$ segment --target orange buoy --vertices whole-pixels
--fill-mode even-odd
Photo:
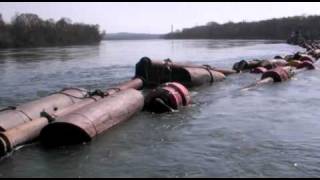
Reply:
[[[298,69],[305,68],[309,70],[311,70],[315,69],[315,67],[314,63],[312,63],[309,61],[302,61],[296,68]]]
[[[308,61],[312,63],[316,62],[315,61],[315,57],[314,59],[312,56],[304,54],[302,54],[299,59],[301,61]]]
[[[272,78],[274,82],[280,82],[285,81],[292,77],[294,74],[293,67],[288,66],[286,67],[277,67],[268,71],[267,70],[264,74],[263,72],[261,79]]]
[[[176,82],[169,82],[171,83],[166,83],[157,88],[153,90],[146,96],[145,105],[144,109],[153,112],[158,113],[171,112],[179,109],[180,107],[189,105],[191,101],[191,97],[189,93],[188,89],[181,84]]]

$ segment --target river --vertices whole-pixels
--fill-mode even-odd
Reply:
[[[40,144],[35,143],[18,150],[0,160],[0,177],[320,177],[320,95],[320,70],[302,72],[296,75],[293,80],[278,84],[267,85],[253,90],[242,92],[239,89],[259,79],[260,75],[246,73],[229,76],[226,80],[213,85],[191,89],[193,104],[177,112],[160,115],[142,112],[125,122],[100,135],[90,142],[85,144],[48,149],[43,148]],[[248,40],[145,40],[125,41],[103,41],[100,45],[0,50],[0,107],[19,104],[42,97],[66,87],[82,87],[90,89],[110,87],[134,76],[135,65],[141,57],[146,56],[155,59],[169,58],[177,62],[190,62],[196,64],[208,64],[219,67],[231,68],[233,63],[242,59],[266,58],[293,53],[303,49],[278,41]]]

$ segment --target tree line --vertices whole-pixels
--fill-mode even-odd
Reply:
[[[214,22],[210,22],[202,26],[198,26],[190,28],[186,28],[181,31],[178,31],[164,35],[163,37],[169,39],[273,39],[286,40],[295,34],[300,34],[303,38],[308,39],[320,39],[320,16],[313,16],[298,16],[281,18],[277,18],[266,20],[254,22],[241,22],[237,23],[231,22],[221,24]]]
[[[45,46],[68,45],[75,45],[82,44],[97,43],[101,41],[103,34],[104,33],[100,33],[98,25],[91,25],[80,23],[72,23],[70,19],[66,18],[62,18],[58,21],[54,21],[53,19],[44,20],[35,14],[26,13],[22,14],[18,14],[13,17],[10,23],[6,23],[3,19],[0,13],[0,48],[7,48],[30,47]]]

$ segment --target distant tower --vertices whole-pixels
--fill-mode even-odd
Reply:
[[[171,26],[171,33],[173,33],[173,23]]]

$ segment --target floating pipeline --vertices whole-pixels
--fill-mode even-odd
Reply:
[[[279,66],[287,66],[287,61],[280,56],[275,56],[274,59],[266,60],[261,60],[259,65],[261,66],[255,67],[250,69],[250,73],[263,73],[269,70]]]
[[[298,69],[311,66],[310,68],[314,68],[314,66],[313,64],[319,59],[312,55],[305,53],[297,53],[293,55],[288,55],[286,58],[288,64],[286,65],[291,66],[298,68]]]
[[[299,57],[295,57],[294,59],[294,56],[290,57],[287,61],[281,63],[275,64],[274,68],[280,66],[290,66],[294,67],[298,69],[306,67],[314,68],[313,62],[314,64],[315,60],[315,59],[308,55],[299,55]],[[270,69],[262,66],[260,66],[255,68],[254,68],[250,70],[250,73],[254,73],[258,74],[260,73],[264,73]],[[298,59],[300,60],[295,60]]]
[[[264,80],[269,78],[272,79],[272,82],[281,82],[289,80],[294,74],[294,68],[289,66],[285,67],[277,67],[262,74],[261,80]]]
[[[307,48],[306,54],[309,55],[310,55],[316,59],[316,60],[320,58],[320,44],[313,44],[311,48]]]
[[[303,48],[307,49],[307,51],[315,50],[316,49],[320,49],[320,45],[319,42],[313,41],[304,41],[299,44],[297,45]]]
[[[303,62],[307,61],[311,63],[317,62],[315,61],[318,60],[311,55],[304,53],[297,53],[293,55],[288,55],[284,57],[279,56],[275,56],[274,59],[268,60],[257,60],[247,61],[243,60],[238,62],[234,64],[233,69],[237,69],[237,71],[242,71],[249,70],[251,74],[252,73],[263,73],[278,66],[292,66],[298,68],[304,67]]]
[[[188,87],[200,86],[200,85],[213,83],[224,80],[227,75],[237,73],[233,70],[229,70],[214,68],[207,65],[200,66],[178,63],[174,63],[170,60],[158,61],[150,59],[144,56],[136,65],[136,77],[140,77],[140,78],[144,79],[144,86],[154,87],[167,82],[178,82]]]
[[[136,113],[143,109],[144,103],[144,97],[141,91],[133,89],[127,89],[111,95],[107,98],[100,99],[98,101],[83,107],[77,110],[55,119],[57,120],[49,124],[42,129],[40,133],[40,142],[44,145],[49,147],[56,146],[66,145],[77,144],[90,141],[94,137],[112,127],[115,125],[128,119]]]
[[[202,65],[198,65],[182,63],[173,62],[171,59],[166,59],[162,61],[152,60],[147,57],[144,57],[140,59],[143,60],[152,61],[153,66],[154,65],[163,66],[163,63],[165,63],[165,65],[168,65],[173,68],[183,68],[187,67],[192,68],[210,69],[222,73],[227,76],[228,75],[237,73],[236,71],[229,69],[224,69],[215,67],[211,67],[211,66],[206,64]]]
[[[315,58],[318,59],[320,58],[320,49],[318,48],[310,51],[308,51],[308,55],[309,54]]]
[[[314,56],[307,52],[298,52],[293,55],[287,55],[284,59],[288,62],[289,62],[293,60],[308,61],[310,61],[312,63],[316,62],[319,59],[315,57]]]
[[[271,83],[279,82],[283,82],[288,80],[295,75],[295,74],[304,70],[310,70],[315,69],[315,65],[307,61],[304,61],[301,67],[297,68],[290,66],[284,66],[286,67],[279,66],[273,69],[267,71],[262,74],[261,80],[258,81],[246,87],[241,89],[242,90],[247,90],[251,89],[260,85]]]
[[[27,122],[29,122],[35,119],[40,118],[41,111],[45,111],[49,113],[53,113],[56,111],[76,103],[80,101],[88,95],[88,91],[84,89],[76,88],[69,88],[61,91],[34,101],[20,105],[16,107],[12,107],[6,108],[0,111],[0,131],[5,131]]]
[[[294,54],[295,55],[288,55],[284,57],[279,56],[275,56],[274,59],[268,60],[263,60],[255,59],[250,61],[242,60],[234,64],[232,69],[238,72],[245,71],[249,71],[252,73],[262,73],[277,66],[290,66],[295,64],[297,63],[294,63],[290,64],[291,61],[309,61],[312,63],[316,62],[320,57],[320,51],[319,44],[316,44],[311,47],[306,49],[310,49],[308,51],[303,53],[299,52]]]
[[[310,61],[308,62],[312,63],[316,62],[317,59],[316,59],[310,55],[306,54],[301,54],[297,55],[297,58],[295,58],[301,61]]]
[[[261,60],[257,59],[246,61],[247,60],[242,60],[238,62],[234,63],[232,69],[238,72],[249,71],[253,73],[257,73],[256,72],[254,69],[259,67],[263,67],[263,68],[268,70],[276,67],[277,66],[285,66],[287,63],[287,61],[283,59],[281,59],[277,58],[279,59]]]
[[[249,90],[255,87],[265,84],[277,82],[281,82],[285,81],[289,79],[294,75],[294,70],[293,72],[294,67],[289,66],[283,67],[279,66],[275,68],[267,71],[262,74],[261,80],[258,81],[245,87],[241,89],[242,91],[247,90]]]
[[[144,110],[156,113],[172,112],[177,110],[181,108],[180,107],[189,105],[191,102],[191,97],[189,92],[188,89],[181,84],[176,82],[168,82],[170,83],[166,83],[151,91],[146,97],[145,103]]]
[[[296,68],[299,69],[305,68],[311,70],[311,69],[315,69],[315,67],[314,63],[309,62],[311,61],[305,61],[293,60],[289,62],[288,61],[288,66],[291,66]]]
[[[171,110],[177,110],[182,106],[186,106],[192,101],[188,90],[181,84],[174,82],[164,84],[147,94],[144,94],[140,91],[133,89],[125,90],[110,96],[109,98],[102,99],[70,113],[64,116],[59,117],[56,121],[43,128],[40,134],[40,141],[46,146],[56,146],[77,144],[89,141],[96,136],[104,132],[114,126],[128,119],[138,112],[144,109],[154,110],[157,112],[171,112]],[[155,99],[160,99],[165,103],[156,107],[149,107],[152,105],[158,105],[160,104],[155,104]],[[156,108],[160,108],[157,111]]]
[[[173,111],[183,106],[187,105],[190,101],[190,97],[188,91],[178,84],[172,83],[167,83],[153,92],[155,93],[150,98],[141,104],[139,100],[134,101],[130,107],[119,105],[119,99],[136,99],[134,93],[128,98],[123,91],[119,91],[120,95],[113,94],[119,90],[117,88],[111,89],[105,94],[98,93],[92,96],[88,91],[81,89],[67,89],[53,95],[63,95],[69,97],[72,101],[71,105],[64,105],[63,101],[56,97],[52,98],[52,95],[33,102],[36,105],[46,104],[45,108],[38,111],[31,108],[26,108],[26,104],[16,107],[8,108],[0,113],[0,126],[1,124],[1,117],[10,117],[9,112],[18,119],[13,121],[21,122],[21,125],[12,125],[1,129],[5,132],[0,133],[0,152],[1,154],[11,150],[17,145],[22,144],[35,138],[40,134],[41,141],[48,145],[71,144],[89,140],[98,134],[103,132],[113,126],[129,118],[135,113],[141,110],[141,106],[147,109],[154,106],[152,111],[161,112]],[[136,66],[136,77],[142,77],[145,85],[157,85],[165,82],[174,81],[180,82],[190,87],[218,81],[224,79],[226,75],[237,73],[237,71],[220,69],[204,65],[200,66],[185,64],[174,63],[170,60],[160,61],[152,61],[148,58],[142,58]],[[306,53],[299,53],[292,56],[281,57],[277,57],[273,60],[264,61],[258,60],[249,62],[245,61],[240,63],[240,67],[251,67],[258,66],[260,72],[263,73],[261,80],[254,85],[270,82],[282,82],[288,80],[297,72],[294,67],[297,69],[314,69],[313,63],[320,57],[320,50],[318,46],[313,45]],[[142,86],[142,79],[137,79],[132,83],[140,87]],[[284,66],[284,60],[288,63],[294,64],[293,67],[276,67],[279,66]],[[110,108],[103,110],[104,105],[109,105]],[[111,95],[109,98],[103,98],[106,94]],[[65,135],[60,135],[61,131]],[[116,105],[113,107],[111,102]],[[12,123],[20,124],[15,122],[9,122]]]
[[[307,54],[312,56],[317,59],[319,59],[320,57],[320,46],[319,42],[313,41],[306,41],[306,40],[302,42],[296,45],[300,45],[299,46],[306,49],[307,50]]]
[[[56,118],[67,114],[99,100],[99,99],[106,98],[111,95],[124,90],[132,88],[134,89],[138,89],[142,88],[143,81],[139,78],[135,78],[127,82],[122,83],[114,88],[107,89],[102,95],[94,95],[90,97],[86,98],[79,102],[63,109],[60,109],[55,112],[51,113],[52,114],[41,112],[44,116],[20,125],[16,127],[0,133],[0,156],[4,155],[8,152],[12,151],[16,147],[32,141],[36,139],[40,135],[40,131],[47,125],[53,122]]]

